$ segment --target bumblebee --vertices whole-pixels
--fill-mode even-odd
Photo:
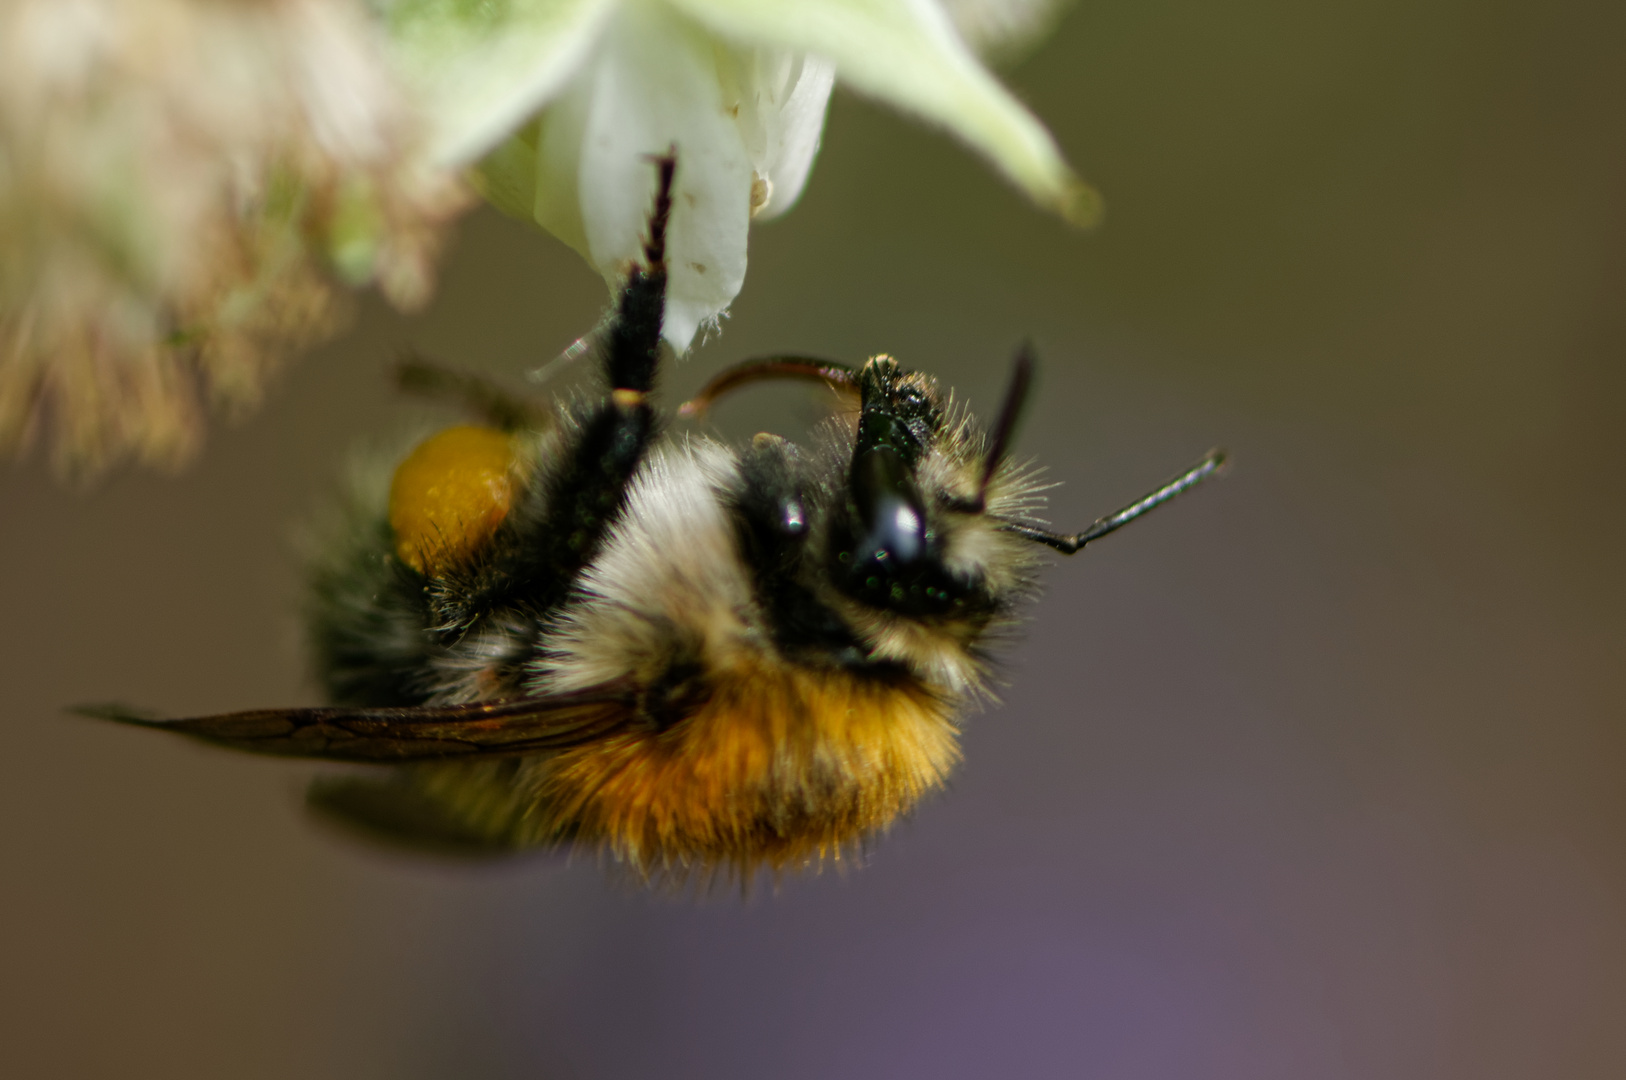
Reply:
[[[646,877],[793,868],[839,858],[911,810],[956,768],[960,716],[989,690],[990,648],[1034,592],[1042,548],[1070,554],[1219,472],[1221,452],[1076,535],[1054,534],[1031,521],[1041,485],[1007,453],[1033,369],[1024,349],[995,423],[984,427],[930,378],[882,354],[855,368],[797,356],[748,361],[716,376],[683,411],[698,414],[722,395],[763,379],[796,378],[831,386],[850,406],[825,422],[807,448],[764,433],[743,446],[667,433],[650,399],[657,380],[675,157],[657,159],[658,188],[645,246],[598,341],[604,389],[595,396],[531,405],[470,379],[419,366],[407,374],[472,403],[482,422],[443,430],[420,444],[395,469],[386,504],[360,516],[314,573],[312,639],[329,707],[272,709],[162,722],[115,708],[97,713],[253,752],[395,766],[384,775],[346,775],[316,780],[310,801],[323,812],[407,844],[478,852],[576,844],[602,849]]]

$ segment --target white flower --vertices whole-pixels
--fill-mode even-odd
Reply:
[[[744,281],[749,221],[783,212],[800,194],[815,155],[834,78],[953,133],[987,157],[1035,200],[1075,221],[1089,220],[1098,208],[1093,193],[1073,176],[1046,130],[976,59],[937,0],[488,0],[394,0],[385,16],[399,47],[404,70],[420,87],[438,160],[451,165],[481,159],[482,190],[500,209],[533,219],[577,249],[614,285],[638,253],[655,179],[645,158],[675,144],[680,154],[677,201],[668,248],[670,275],[665,336],[682,352],[700,327],[724,311]],[[976,6],[960,1],[959,17]]]
[[[638,253],[654,180],[644,156],[679,146],[678,206],[671,232],[667,339],[685,350],[699,327],[725,310],[742,284],[750,219],[782,213],[800,194],[815,155],[834,79],[958,134],[1040,202],[1079,220],[1093,211],[1092,194],[1072,176],[1043,127],[980,65],[955,28],[982,46],[1041,24],[1047,0],[0,0],[0,455],[47,437],[59,469],[90,474],[123,457],[173,464],[199,445],[206,405],[250,405],[280,357],[332,331],[345,287],[373,283],[399,305],[426,297],[439,229],[465,202],[457,175],[479,162],[477,178],[493,203],[556,231],[614,283]]]

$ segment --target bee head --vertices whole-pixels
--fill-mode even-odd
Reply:
[[[929,375],[903,369],[890,356],[875,356],[859,369],[812,357],[784,355],[746,361],[716,375],[680,412],[697,417],[726,392],[767,379],[798,379],[821,383],[858,407],[856,424],[849,413],[830,422],[826,453],[809,462],[798,478],[792,449],[782,440],[760,435],[746,458],[747,478],[741,499],[752,525],[748,542],[754,551],[780,551],[780,573],[770,594],[786,598],[810,586],[863,642],[869,657],[902,661],[929,671],[934,680],[963,688],[976,682],[978,662],[966,648],[1013,611],[1013,603],[1032,591],[1037,567],[1031,542],[1011,524],[1042,501],[1033,471],[1012,463],[1006,455],[1031,380],[1032,358],[1025,348],[1018,353],[1009,390],[995,423],[986,428],[955,404]],[[784,572],[805,557],[806,575]],[[794,538],[784,527],[795,521]]]
[[[832,575],[839,589],[861,603],[908,616],[973,615],[993,605],[986,568],[956,541],[984,515],[984,502],[977,484],[982,462],[968,442],[965,422],[952,422],[933,378],[905,370],[884,354],[869,361],[856,376],[862,404],[842,507],[831,534]]]

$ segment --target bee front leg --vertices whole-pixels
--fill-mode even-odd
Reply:
[[[655,380],[660,348],[667,280],[665,246],[676,160],[672,153],[656,159],[658,186],[642,263],[632,266],[599,349],[610,394],[597,403],[567,410],[557,437],[534,459],[535,469],[500,528],[472,561],[453,566],[430,583],[431,621],[435,629],[456,639],[500,608],[514,608],[533,631],[513,638],[509,650],[517,658],[526,657],[547,615],[564,603],[580,574],[599,553],[609,529],[624,505],[627,487],[644,459],[658,426],[648,396]],[[414,373],[433,390],[448,391],[493,413],[516,404],[491,394],[483,383],[448,380],[431,368],[422,367]],[[541,426],[508,416],[522,429]]]
[[[654,385],[660,349],[667,281],[666,242],[676,164],[675,150],[655,159],[658,185],[642,262],[631,269],[603,343],[603,361],[610,392],[607,399],[579,415],[577,436],[546,484],[543,513],[525,532],[515,550],[524,567],[514,566],[513,581],[520,582],[532,609],[545,612],[563,602],[577,576],[598,553],[608,529],[623,506],[628,485],[647,452],[658,425],[648,397]]]
[[[653,387],[659,352],[667,281],[666,236],[672,205],[671,197],[676,165],[675,148],[653,159],[658,175],[657,191],[644,250],[645,262],[632,268],[620,298],[617,316],[609,328],[606,358],[613,402],[618,405],[642,404],[643,398]]]

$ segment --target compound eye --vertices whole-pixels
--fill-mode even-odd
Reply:
[[[925,510],[909,471],[899,454],[892,447],[880,446],[860,456],[854,463],[851,479],[851,493],[862,530],[858,553],[861,559],[873,559],[897,568],[911,565],[925,556],[928,548],[927,521]]]

